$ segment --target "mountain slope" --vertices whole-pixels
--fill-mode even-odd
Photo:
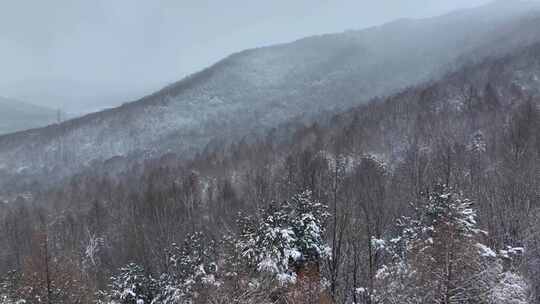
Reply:
[[[56,120],[56,114],[54,110],[39,106],[29,104],[15,100],[0,97],[0,134],[4,134],[35,128],[42,127],[52,123]]]
[[[272,202],[284,201],[292,194],[309,189],[321,202],[330,202],[335,226],[328,225],[329,244],[337,234],[344,252],[332,251],[342,261],[338,281],[347,282],[356,270],[368,269],[373,250],[365,243],[373,240],[373,232],[390,240],[396,228],[395,223],[404,216],[413,216],[418,211],[419,197],[432,189],[434,184],[444,183],[461,192],[473,202],[466,210],[477,210],[479,227],[485,232],[481,238],[496,252],[508,248],[509,244],[519,244],[524,250],[515,261],[530,283],[532,294],[539,294],[540,282],[537,271],[539,247],[537,222],[540,209],[540,108],[540,43],[506,56],[467,66],[436,81],[407,89],[382,101],[359,106],[332,117],[327,123],[299,128],[288,142],[279,143],[269,137],[251,144],[238,144],[227,152],[203,153],[192,162],[171,162],[168,158],[155,159],[142,166],[136,165],[111,179],[107,170],[101,174],[93,169],[76,176],[49,191],[36,191],[36,199],[22,197],[14,204],[0,204],[0,220],[7,229],[0,229],[0,239],[6,240],[0,248],[0,272],[12,270],[21,256],[35,256],[35,247],[21,241],[43,230],[43,219],[48,220],[47,231],[51,248],[51,261],[84,260],[88,255],[88,245],[97,234],[102,240],[93,270],[103,283],[119,268],[136,260],[157,278],[170,254],[159,255],[154,252],[169,252],[171,243],[181,244],[192,231],[202,231],[217,238],[224,232],[234,237],[239,214],[250,214]],[[337,303],[352,303],[357,288],[348,284],[337,284]],[[95,278],[84,274],[77,261],[71,268],[89,289],[90,299],[95,298]],[[373,277],[367,272],[358,279],[359,286],[366,286]],[[218,289],[217,298],[221,299],[231,290]],[[217,278],[230,277],[229,268],[222,267],[228,274]],[[394,259],[394,255],[385,255],[381,259]],[[85,292],[86,288],[77,288],[74,292]],[[242,282],[249,276],[239,275]]]
[[[118,155],[139,154],[146,156],[163,154],[169,151],[180,151],[188,156],[213,140],[239,138],[253,131],[260,132],[296,117],[308,119],[323,111],[334,111],[365,102],[374,96],[390,94],[406,87],[437,77],[461,64],[504,53],[540,40],[540,15],[535,4],[524,2],[513,2],[511,6],[499,1],[488,6],[424,20],[402,20],[370,29],[307,38],[288,44],[244,51],[230,56],[209,68],[142,99],[117,108],[90,115],[46,128],[0,137],[0,168],[8,172],[36,172],[43,169],[61,168],[68,171],[90,164],[94,160],[104,160]]]

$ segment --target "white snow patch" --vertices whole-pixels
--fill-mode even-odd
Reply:
[[[497,257],[497,254],[489,247],[483,244],[479,243],[478,242],[475,246],[479,249],[480,253],[483,257],[488,257],[493,258]]]

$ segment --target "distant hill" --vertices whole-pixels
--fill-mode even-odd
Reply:
[[[34,105],[16,100],[0,97],[0,134],[4,134],[35,128],[46,126],[56,121],[56,113],[54,110],[44,107]]]
[[[290,120],[310,120],[321,112],[343,110],[366,102],[375,96],[387,96],[410,86],[436,79],[466,64],[482,61],[489,57],[498,56],[540,41],[540,16],[538,3],[513,1],[509,4],[499,1],[483,7],[460,11],[439,17],[419,20],[401,20],[369,29],[310,37],[286,44],[243,51],[232,55],[204,70],[137,101],[48,127],[0,137],[0,170],[7,172],[34,172],[56,168],[69,172],[88,165],[95,160],[104,160],[120,155],[156,156],[172,151],[185,155],[192,155],[209,143],[237,139],[253,132],[259,133]]]

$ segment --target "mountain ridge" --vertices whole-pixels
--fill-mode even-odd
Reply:
[[[21,131],[28,129],[43,127],[56,121],[57,113],[53,109],[9,98],[0,97],[0,136],[14,132]]]
[[[193,74],[154,93],[116,108],[90,114],[61,124],[0,137],[0,170],[17,171],[22,165],[36,170],[58,166],[73,168],[84,166],[96,159],[103,160],[119,155],[138,153],[153,156],[173,151],[188,155],[194,153],[216,138],[236,139],[252,131],[263,131],[295,117],[309,119],[322,111],[345,109],[367,101],[376,96],[386,96],[413,85],[442,76],[454,66],[458,68],[462,64],[455,61],[480,60],[529,45],[540,40],[538,12],[531,12],[528,4],[517,9],[517,15],[489,16],[491,6],[446,15],[436,18],[413,20],[403,20],[363,30],[303,38],[290,43],[247,50],[235,53],[199,72]],[[531,36],[515,39],[513,31],[525,31]],[[534,16],[524,25],[519,24],[528,14]]]

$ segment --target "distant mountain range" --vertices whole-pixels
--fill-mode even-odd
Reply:
[[[343,110],[366,102],[377,96],[387,96],[410,86],[436,79],[463,66],[520,49],[540,41],[540,5],[530,2],[510,2],[499,1],[486,6],[460,11],[439,17],[419,20],[401,20],[370,29],[310,37],[287,44],[249,50],[234,54],[204,70],[137,101],[55,125],[0,137],[0,173],[33,174],[57,169],[70,174],[96,160],[105,160],[120,155],[156,156],[172,151],[190,156],[210,143],[237,139],[252,133],[259,133],[291,120],[311,120],[322,112]]]
[[[38,106],[16,100],[0,97],[0,134],[10,133],[34,128],[43,127],[55,122],[57,116],[55,111],[51,109],[42,106]]]

